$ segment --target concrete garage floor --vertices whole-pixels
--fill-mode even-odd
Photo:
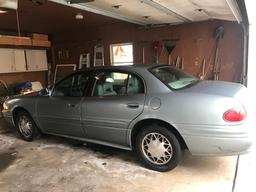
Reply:
[[[67,191],[118,192],[122,191],[127,192],[157,192],[185,191],[188,192],[230,192],[232,191],[236,170],[237,157],[193,157],[186,153],[184,159],[181,163],[175,170],[164,173],[159,173],[143,168],[138,162],[135,156],[132,152],[91,144],[85,144],[77,147],[72,141],[62,138],[50,136],[45,136],[33,142],[26,142],[20,139],[16,133],[14,132],[0,118],[0,191],[19,191],[24,192],[33,191]],[[242,190],[236,189],[236,191],[249,191],[247,190]]]

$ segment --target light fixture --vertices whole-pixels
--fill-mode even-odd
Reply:
[[[120,5],[113,5],[112,7],[116,9],[118,9],[122,6]]]
[[[58,3],[58,4],[67,5],[74,8],[98,14],[109,17],[121,20],[132,23],[144,26],[148,25],[147,24],[147,23],[138,19],[131,17],[125,16],[121,14],[116,13],[108,11],[98,8],[96,8],[93,6],[85,4],[82,5],[78,4],[68,4],[68,1],[61,0],[63,1],[57,0],[51,0],[51,2]]]
[[[0,14],[3,14],[8,12],[5,10],[0,9]]]
[[[82,14],[81,13],[77,13],[75,16],[76,19],[78,20],[82,20],[84,18]]]
[[[32,0],[30,1],[36,5],[40,6],[46,4],[47,2],[47,0]]]

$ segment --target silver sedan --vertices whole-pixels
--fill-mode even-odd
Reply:
[[[42,133],[66,137],[83,141],[96,143],[135,151],[140,161],[148,168],[159,171],[167,171],[176,167],[181,159],[183,150],[189,150],[192,155],[234,155],[247,152],[252,144],[247,118],[246,105],[247,88],[240,84],[220,81],[201,81],[170,65],[135,65],[129,66],[93,68],[75,72],[56,83],[51,90],[43,90],[37,94],[22,96],[9,99],[3,105],[3,113],[6,120],[15,126],[20,135],[24,140],[31,141]]]

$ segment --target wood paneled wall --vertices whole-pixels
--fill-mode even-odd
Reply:
[[[142,28],[136,25],[124,23],[120,23],[112,25],[103,26],[98,28],[88,29],[53,35],[53,44],[55,48],[56,64],[70,63],[74,63],[78,64],[79,60],[79,54],[88,52],[91,53],[91,65],[93,62],[93,46],[98,43],[103,43],[105,50],[105,64],[110,66],[110,50],[109,45],[116,43],[126,43],[130,42],[134,43],[134,63],[142,63],[142,53],[143,47],[145,54],[145,63],[155,63],[156,57],[153,47],[153,41],[172,40],[176,41],[176,46],[171,55],[171,63],[175,62],[175,61],[178,56],[184,58],[184,70],[191,74],[198,75],[201,71],[203,59],[206,59],[206,69],[208,69],[208,78],[212,77],[212,66],[214,59],[214,53],[215,41],[213,34],[216,28],[223,25],[225,31],[223,39],[220,42],[220,47],[219,52],[221,67],[220,79],[235,82],[239,82],[241,78],[243,55],[243,34],[241,26],[235,22],[221,21],[215,20],[217,21],[211,21],[183,24],[172,26],[162,27],[150,29]],[[168,56],[167,52],[164,48],[160,56],[160,63],[168,63]],[[59,58],[57,53],[61,50],[68,51],[68,55],[65,57]]]
[[[8,86],[14,84],[22,83],[27,82],[40,81],[44,88],[46,86],[47,78],[47,72],[43,71],[39,71],[41,72],[28,72],[10,73],[0,74],[0,80],[3,80],[7,85]]]

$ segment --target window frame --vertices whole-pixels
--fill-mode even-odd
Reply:
[[[172,91],[179,91],[187,88],[196,84],[200,82],[202,80],[200,80],[194,76],[186,73],[183,71],[177,68],[173,65],[158,65],[160,66],[155,66],[148,69],[148,70],[154,77],[160,81],[167,87]],[[193,77],[197,80],[194,83],[190,84],[187,85],[181,88],[176,89],[172,87],[168,84],[165,82],[160,78],[153,73],[153,70],[157,68],[162,68],[164,67],[168,67],[173,68],[184,73],[185,74]]]
[[[81,96],[77,96],[77,99],[79,97],[83,97],[88,95],[89,88],[91,84],[91,79],[94,72],[95,71],[89,70],[84,70],[86,71],[81,71],[72,73],[69,75],[68,75],[62,79],[60,80],[56,83],[54,85],[51,91],[50,97],[59,98],[69,97],[72,98],[76,98],[75,96],[55,96],[53,95],[54,91],[59,84],[61,84],[61,83],[69,78],[73,77],[77,75],[77,76],[82,74],[86,75],[87,73],[88,77],[88,83],[85,87],[83,91],[83,95]]]
[[[147,87],[144,78],[142,76],[135,72],[119,69],[99,69],[101,70],[96,70],[93,75],[91,82],[90,89],[88,92],[88,96],[91,97],[95,97],[93,98],[100,97],[117,97],[128,96],[132,96],[127,94],[127,86],[126,89],[126,94],[121,95],[117,95],[101,96],[95,96],[93,95],[96,84],[96,81],[95,76],[99,75],[99,74],[104,72],[115,73],[124,73],[128,74],[128,79],[129,77],[129,75],[133,75],[137,77],[141,82],[143,86],[143,93],[139,93],[135,94],[132,95],[142,94],[146,95],[147,91]],[[128,85],[128,80],[127,83]]]
[[[131,42],[127,42],[129,43],[124,43],[110,44],[110,56],[111,66],[120,66],[129,65],[133,65],[134,63],[134,44]],[[127,45],[132,45],[132,53],[133,59],[132,57],[133,61],[131,62],[114,62],[113,49],[114,46],[124,46]]]

